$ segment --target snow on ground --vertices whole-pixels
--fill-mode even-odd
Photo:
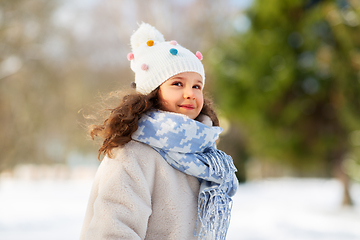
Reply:
[[[232,218],[227,240],[343,240],[351,240],[360,239],[360,185],[353,185],[351,191],[355,204],[354,208],[341,208],[341,185],[335,180],[311,179],[299,179],[283,178],[249,182],[239,186],[238,192],[234,199]],[[93,180],[26,180],[3,178],[0,182],[0,240],[72,240],[78,239],[91,186]]]
[[[232,214],[232,219],[227,239],[236,240],[351,240],[360,240],[360,185],[353,185],[351,191],[355,204],[354,208],[345,208],[341,207],[342,195],[342,186],[338,181],[334,180],[312,179],[289,179],[283,178],[249,183],[241,185],[234,199],[234,204]]]

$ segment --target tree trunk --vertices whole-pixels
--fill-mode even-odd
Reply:
[[[334,166],[334,176],[342,183],[343,189],[343,196],[342,205],[345,206],[353,206],[353,202],[350,193],[350,181],[349,177],[343,170],[342,166],[343,160],[344,159],[342,156],[336,160]]]

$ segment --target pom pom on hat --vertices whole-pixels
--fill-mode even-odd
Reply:
[[[171,43],[169,44],[173,45],[177,45],[177,41],[173,40],[169,42]]]
[[[169,50],[172,55],[177,55],[178,51],[177,49],[173,48],[172,48]]]
[[[134,59],[134,54],[132,53],[128,53],[127,55],[127,59],[130,61]]]
[[[148,65],[144,64],[142,64],[141,67],[141,69],[145,71],[148,70]]]
[[[203,58],[203,54],[202,56],[201,52],[197,51],[196,53],[196,57],[201,61]]]
[[[153,46],[154,45],[154,41],[153,40],[149,40],[148,42],[147,40],[147,46]]]
[[[161,42],[164,42],[165,40],[162,34],[154,27],[146,23],[142,23],[139,27],[132,35],[130,39],[131,46],[132,50],[133,51],[138,48],[141,44],[145,43],[149,40]]]

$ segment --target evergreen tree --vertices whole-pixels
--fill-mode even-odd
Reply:
[[[307,176],[312,174],[339,177],[345,185],[345,193],[344,204],[352,204],[348,192],[348,180],[341,168],[346,155],[354,150],[348,139],[351,134],[360,127],[360,31],[359,4],[355,1],[312,0],[306,3],[299,0],[255,0],[247,15],[251,23],[249,30],[244,33],[238,33],[219,46],[216,56],[218,60],[213,65],[212,77],[216,79],[216,99],[224,113],[231,119],[241,124],[246,135],[247,149],[251,155],[263,159],[287,163],[296,169],[298,173]]]

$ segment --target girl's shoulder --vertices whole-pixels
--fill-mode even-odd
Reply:
[[[122,146],[112,149],[112,156],[105,156],[101,163],[104,167],[109,168],[114,170],[117,169],[119,170],[125,168],[141,167],[142,168],[149,166],[158,165],[157,162],[164,162],[162,156],[150,146],[146,144],[137,141],[131,140],[131,141]]]
[[[113,175],[120,176],[125,174],[128,175],[137,176],[141,175],[152,176],[159,162],[164,162],[160,154],[158,153],[148,145],[132,140],[121,147],[119,147],[112,149],[112,156],[105,156],[102,161],[99,167],[97,175],[100,177]]]
[[[158,155],[160,156],[153,148],[146,144],[136,141],[132,140],[130,141],[124,145],[113,149],[112,151],[112,155],[111,157],[107,156],[103,159],[109,159],[118,160],[126,158],[129,159],[129,158],[140,159],[147,158],[150,156],[157,157]]]

